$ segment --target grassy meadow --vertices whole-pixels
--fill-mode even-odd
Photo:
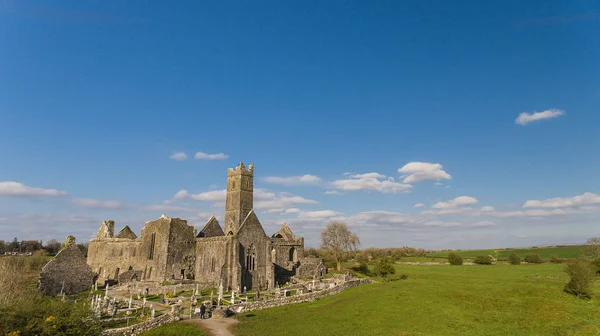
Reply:
[[[577,258],[581,256],[584,246],[579,246],[575,245],[573,246],[547,247],[531,248],[515,248],[497,249],[475,250],[460,250],[436,252],[427,254],[428,257],[447,257],[451,251],[464,258],[473,258],[480,255],[491,255],[496,258],[502,260],[507,260],[509,255],[514,252],[523,259],[528,254],[539,254],[543,260],[549,260],[554,254],[560,258],[565,259]]]
[[[238,315],[240,322],[235,328],[235,335],[463,335],[600,335],[600,303],[598,299],[582,300],[561,291],[568,280],[563,264],[519,265],[498,264],[489,266],[474,265],[454,266],[410,265],[394,265],[398,274],[407,274],[409,279],[362,285],[312,303],[303,303]],[[600,282],[595,285],[595,292],[600,293]]]

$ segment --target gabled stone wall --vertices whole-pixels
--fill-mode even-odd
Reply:
[[[55,296],[59,294],[63,288],[64,294],[69,295],[76,294],[85,290],[89,290],[93,284],[94,274],[90,266],[86,263],[86,259],[75,243],[75,239],[68,236],[66,246],[56,255],[55,259],[48,262],[42,269],[40,276],[40,289],[45,295]]]

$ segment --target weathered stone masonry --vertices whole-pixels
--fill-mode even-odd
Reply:
[[[293,276],[304,277],[313,277],[323,275],[325,270],[321,260],[302,258],[304,250],[304,238],[295,236],[286,224],[271,237],[267,236],[253,208],[253,189],[254,165],[246,166],[241,162],[237,167],[228,169],[224,225],[224,230],[214,216],[209,219],[201,231],[196,236],[193,226],[187,224],[186,220],[178,218],[170,218],[164,215],[159,219],[147,222],[139,238],[127,226],[115,236],[113,220],[103,222],[95,238],[90,241],[88,253],[88,263],[97,274],[100,281],[147,281],[162,282],[183,277],[204,284],[216,287],[221,283],[227,290],[258,289],[272,288],[276,283],[284,283]]]

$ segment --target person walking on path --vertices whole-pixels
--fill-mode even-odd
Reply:
[[[204,304],[202,304],[200,308],[200,315],[201,319],[204,319],[205,315],[206,308]]]

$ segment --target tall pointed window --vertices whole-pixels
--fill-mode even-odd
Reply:
[[[253,245],[252,245],[247,249],[246,254],[246,269],[249,271],[254,271],[256,268],[256,251]]]
[[[156,233],[152,233],[151,236],[150,246],[148,254],[148,258],[149,260],[153,260],[154,255],[155,243],[156,237]]]

